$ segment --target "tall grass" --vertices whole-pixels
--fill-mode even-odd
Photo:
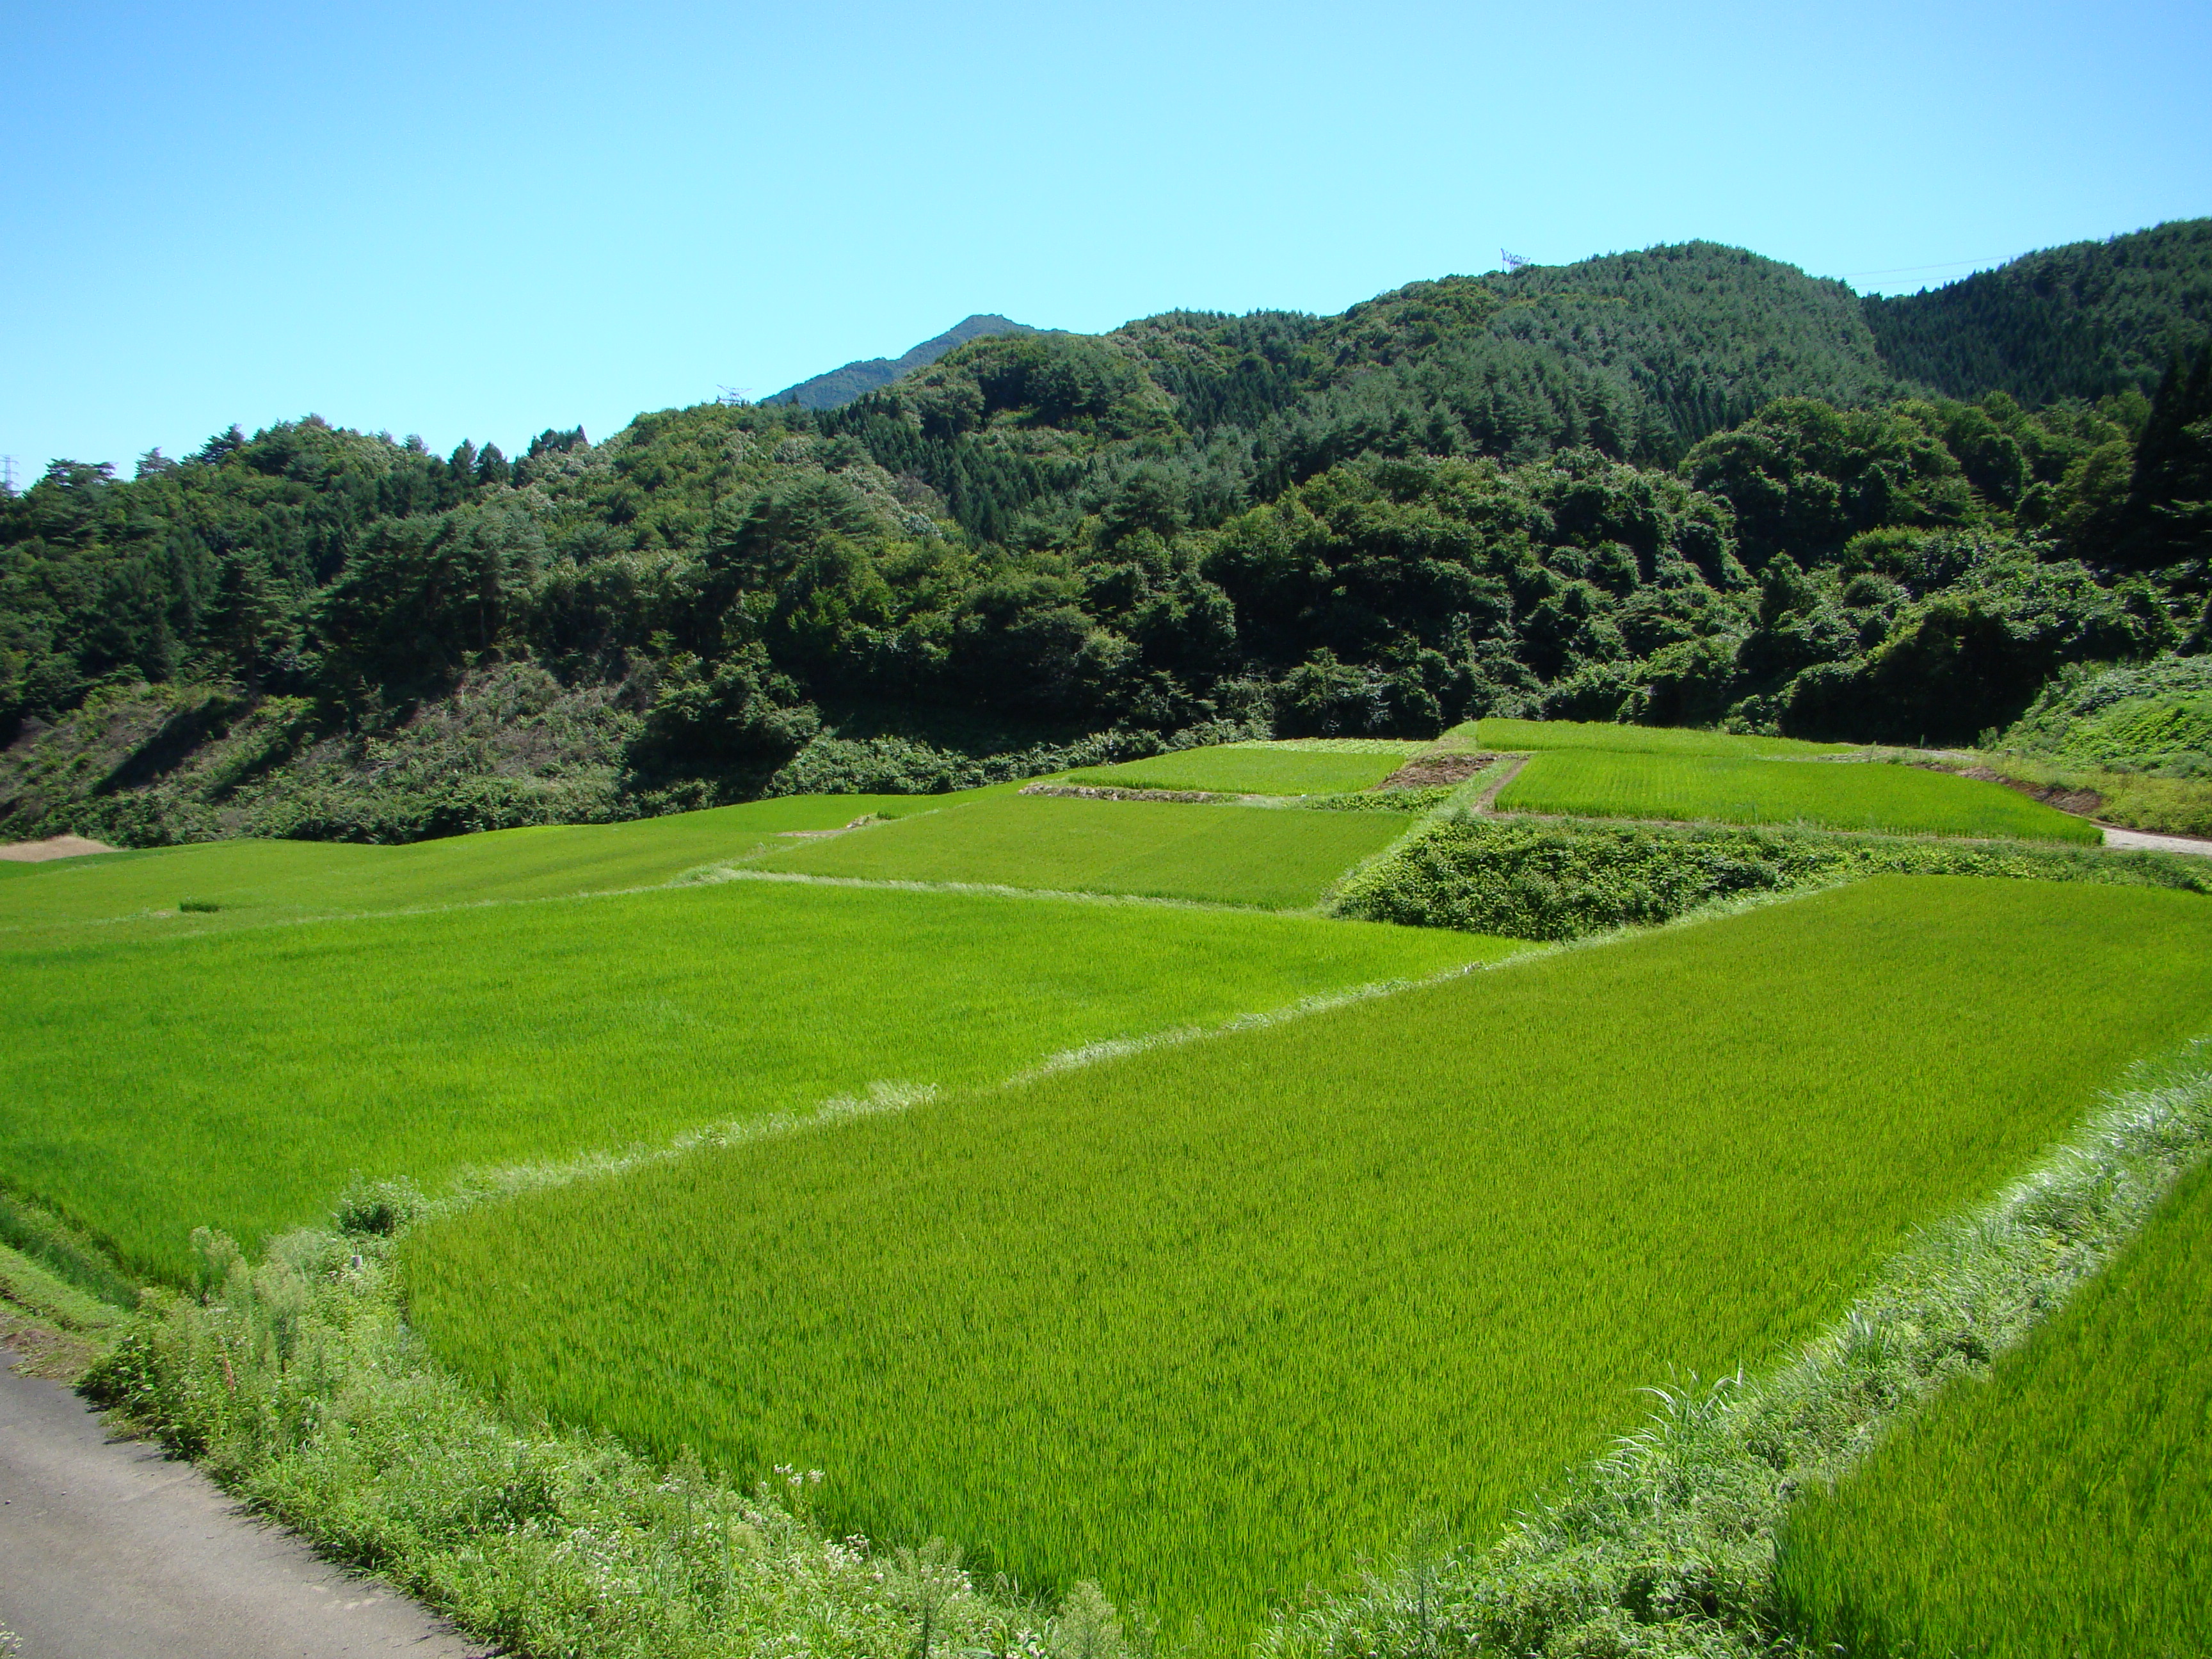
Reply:
[[[1340,883],[1332,902],[1343,915],[1540,940],[1567,940],[1620,927],[1661,923],[1715,901],[1888,873],[1952,875],[2169,887],[2212,895],[2212,863],[2194,857],[2039,843],[1870,836],[1781,827],[1660,825],[1592,820],[1496,817],[1453,811],[1440,813]]]
[[[1419,974],[1498,953],[1502,945],[1421,932],[1224,911],[738,882],[621,896],[272,927],[155,943],[112,943],[102,929],[80,929],[67,945],[15,955],[6,972],[9,1041],[0,1048],[0,1185],[46,1200],[113,1246],[140,1273],[172,1277],[183,1271],[190,1229],[215,1224],[251,1242],[322,1213],[353,1171],[434,1184],[465,1167],[552,1159],[668,1139],[708,1123],[797,1109],[884,1081],[916,1087],[992,1082],[1065,1048],[1219,1020],[1363,982]]]
[[[1884,878],[1716,922],[1546,957],[1443,985],[1180,1049],[543,1194],[424,1228],[405,1253],[412,1309],[434,1350],[520,1410],[610,1430],[666,1455],[686,1445],[741,1477],[781,1462],[823,1468],[824,1517],[894,1540],[941,1532],[1033,1585],[1094,1577],[1209,1647],[1236,1645],[1303,1585],[1343,1586],[1424,1508],[1472,1540],[1639,1413],[1636,1387],[1683,1367],[1710,1376],[1762,1360],[1823,1320],[1918,1220],[1984,1194],[2073,1120],[2124,1060],[2194,1030],[2212,993],[2212,906],[2172,891]]]
[[[1389,845],[1409,828],[1407,816],[1386,812],[1292,812],[1244,806],[1101,801],[1049,797],[1012,797],[985,800],[866,830],[764,858],[757,867],[771,871],[869,878],[988,884],[1055,890],[1084,890],[1291,908],[1314,905],[1347,868]]]
[[[1561,750],[1540,753],[1501,791],[1495,804],[1500,811],[1755,824],[1801,824],[1848,830],[1991,837],[2100,844],[2100,828],[1996,784],[1902,765],[1807,763],[1692,754]]]
[[[1856,752],[1856,745],[1818,743],[1777,737],[1729,734],[1684,728],[1666,728],[1596,722],[1486,719],[1472,725],[1475,747],[1511,752],[1571,749],[1622,753],[1753,758],[1840,755]],[[1462,726],[1447,737],[1459,740],[1469,728]]]
[[[2189,1176],[2118,1263],[1987,1377],[1958,1383],[1834,1489],[1803,1499],[1786,1531],[1778,1572],[1782,1596],[1803,1636],[1851,1655],[1978,1656],[2012,1659],[2059,1654],[2089,1658],[2212,1652],[2212,1165]]]
[[[1418,742],[1389,743],[1368,739],[1346,747],[1243,744],[1182,750],[1147,759],[1072,772],[1063,781],[1078,785],[1275,795],[1323,794],[1371,788],[1427,745]]]

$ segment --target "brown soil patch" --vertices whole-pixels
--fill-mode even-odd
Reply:
[[[39,841],[0,845],[0,860],[36,862],[118,850],[97,841],[73,835],[62,835]]]
[[[1382,789],[1410,789],[1456,785],[1475,776],[1498,758],[1494,753],[1444,753],[1417,756],[1376,787]]]
[[[24,1375],[72,1382],[100,1356],[100,1346],[88,1338],[62,1331],[13,1303],[0,1298],[0,1351],[13,1356],[14,1369]]]
[[[1988,767],[1978,766],[1960,770],[1955,775],[1997,783],[2054,808],[2076,816],[2093,817],[2105,805],[2105,797],[2092,789],[2068,790],[2057,786],[2038,786],[2008,777]]]
[[[1209,792],[1136,789],[1079,786],[1040,784],[1029,786],[1020,791],[1020,794],[1121,801],[1149,801],[1190,804],[1209,804],[1228,798]]]

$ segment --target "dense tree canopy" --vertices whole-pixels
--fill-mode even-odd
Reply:
[[[1485,712],[1713,722],[1824,736],[1960,742],[2014,717],[2061,666],[2203,647],[2212,497],[2212,366],[2195,296],[2212,250],[2203,227],[2169,227],[2072,258],[2065,314],[2106,345],[2050,355],[2040,380],[1975,370],[1983,345],[1930,357],[1947,329],[2004,344],[2033,313],[1960,291],[1863,306],[1844,288],[1711,244],[1413,285],[1334,317],[1166,313],[1102,336],[985,336],[842,409],[707,404],[643,416],[604,442],[549,428],[516,458],[465,442],[449,456],[308,419],[216,438],[182,461],[149,453],[126,481],[106,465],[63,461],[0,504],[0,733],[36,747],[50,727],[128,729],[131,756],[65,791],[0,777],[0,807],[15,830],[64,817],[145,837],[204,833],[238,791],[324,788],[421,750],[423,776],[565,779],[555,806],[471,783],[483,822],[579,810],[617,814],[775,787],[777,776],[946,780],[972,755],[1089,739],[1141,746],[1194,731],[1421,732]],[[334,797],[277,821],[298,833],[388,833]],[[2117,370],[2148,319],[2176,355],[2148,388]],[[114,803],[170,773],[194,778],[191,811]],[[441,806],[405,822],[450,825]]]

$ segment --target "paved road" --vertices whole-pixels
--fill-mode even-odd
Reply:
[[[2106,847],[2160,851],[2212,856],[2212,840],[2160,835],[2106,826],[2103,832]]]
[[[321,1560],[293,1535],[242,1515],[202,1474],[142,1443],[109,1441],[99,1421],[61,1384],[16,1374],[0,1347],[0,1624],[21,1638],[21,1659],[311,1659],[401,1653],[423,1659],[458,1659],[483,1653],[381,1582],[355,1577]]]

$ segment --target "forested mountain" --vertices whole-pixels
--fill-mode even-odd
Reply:
[[[1951,397],[1972,397],[1998,389],[2032,406],[2066,398],[2093,398],[2131,390],[2150,394],[2171,361],[2203,340],[2212,326],[2212,219],[2168,223],[2140,234],[2049,249],[1928,293],[1864,301],[1867,319],[1885,358],[1899,377]]]
[[[2205,648],[2212,465],[2212,221],[2030,258],[1930,294],[1876,301],[1745,252],[1701,242],[1518,272],[1417,283],[1336,315],[1165,313],[1101,335],[986,335],[839,408],[708,404],[643,416],[605,441],[548,430],[516,459],[465,443],[448,457],[306,418],[135,470],[61,460],[0,510],[0,834],[72,830],[142,842],[241,832],[393,839],[495,823],[625,816],[770,790],[936,787],[1233,732],[1419,732],[1483,712],[1713,723],[1821,737],[1955,743],[2015,719],[2060,667]]]
[[[1032,332],[1032,329],[997,314],[972,314],[950,330],[913,348],[897,359],[877,358],[854,361],[782,390],[763,401],[773,404],[792,404],[816,410],[838,407],[935,362],[962,344],[981,337]]]

